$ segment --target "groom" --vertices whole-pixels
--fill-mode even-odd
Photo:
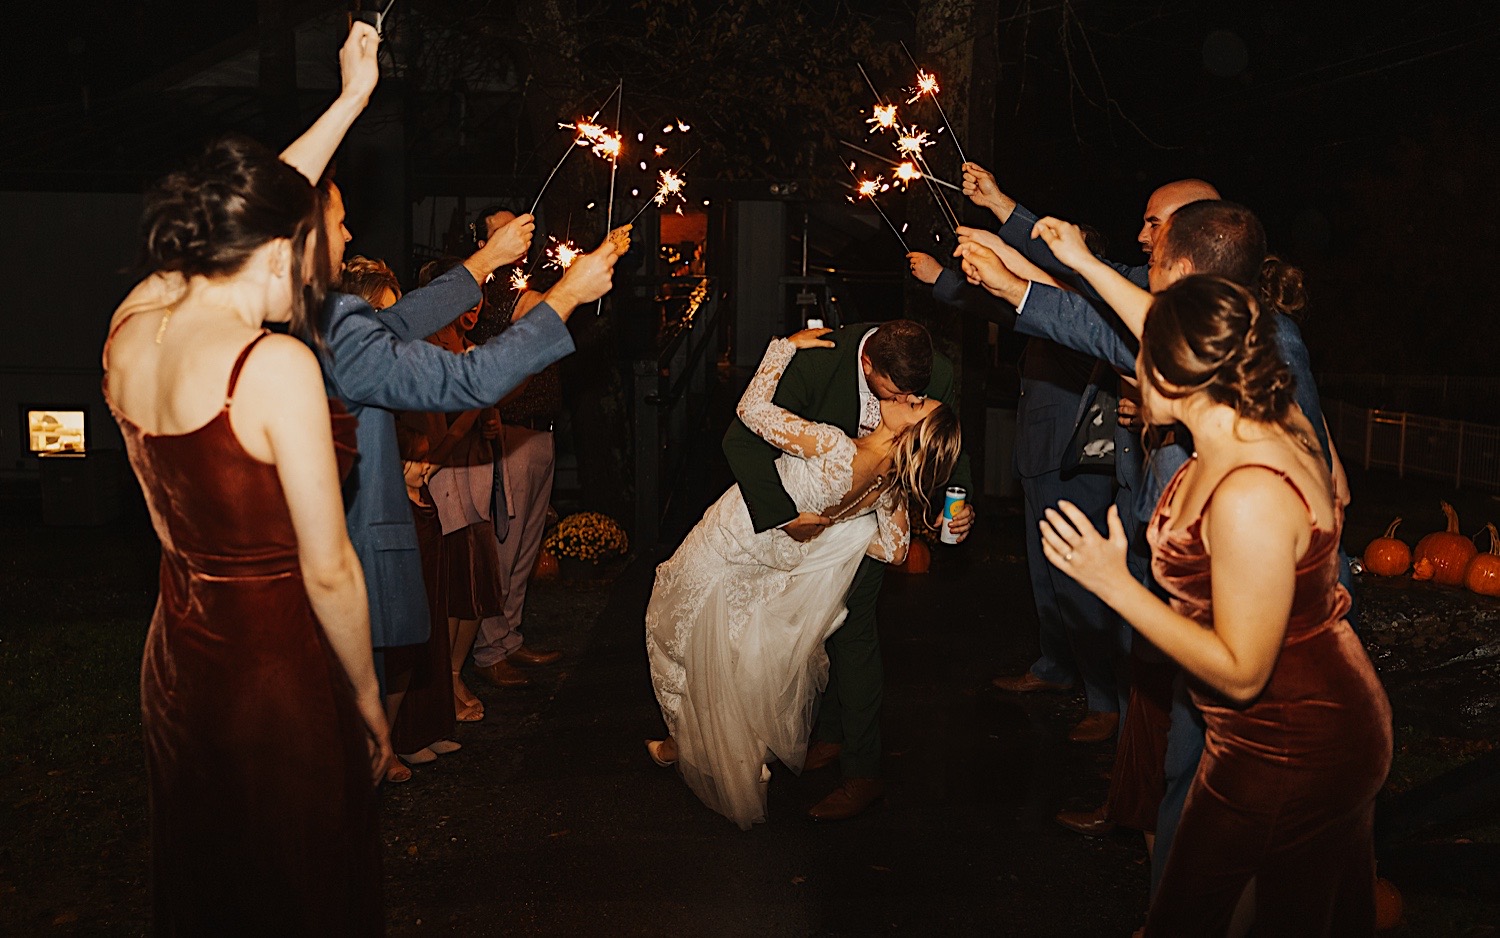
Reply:
[[[802,417],[836,426],[851,437],[864,437],[880,425],[880,401],[911,401],[930,396],[954,408],[952,363],[934,350],[926,328],[907,319],[882,323],[849,325],[828,335],[835,347],[800,350],[787,366],[774,395],[774,403]],[[881,740],[879,724],[883,677],[875,615],[884,569],[882,564],[866,557],[859,567],[846,602],[848,618],[825,644],[830,661],[830,672],[804,769],[816,769],[840,759],[842,783],[808,812],[815,820],[840,820],[858,815],[883,795],[885,787],[880,775]],[[825,517],[799,511],[781,482],[774,464],[780,451],[735,420],[724,437],[723,449],[758,532],[778,527],[799,542],[815,538],[830,523]],[[962,541],[972,523],[972,509],[967,503],[949,528]],[[967,458],[961,457],[950,484],[971,489]]]

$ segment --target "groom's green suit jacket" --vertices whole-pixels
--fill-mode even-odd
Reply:
[[[859,346],[864,335],[878,324],[850,324],[828,335],[836,347],[799,350],[788,365],[774,395],[775,404],[806,419],[833,425],[852,437],[857,433],[859,416],[858,386],[860,373]],[[784,490],[774,464],[781,451],[758,436],[736,418],[724,436],[723,450],[738,484],[757,532],[780,526],[796,518],[799,512],[790,496]],[[953,364],[944,355],[934,352],[931,376],[925,394],[955,408]],[[961,486],[972,495],[967,456],[961,456],[949,484]]]

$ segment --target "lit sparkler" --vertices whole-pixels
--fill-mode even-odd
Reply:
[[[543,184],[528,214],[534,215],[546,189],[575,147],[570,145],[563,153],[561,157]],[[608,103],[612,99],[622,91],[622,83],[618,83],[616,87],[589,119],[581,122],[592,127],[598,115]],[[614,157],[619,155],[620,138],[617,133],[613,138]],[[578,142],[583,139],[580,133],[580,137],[575,139],[574,143],[581,146],[590,145]],[[563,124],[559,127],[564,127],[577,126]],[[603,137],[603,127],[599,132]]]
[[[659,157],[665,154],[666,148],[660,145],[656,145],[654,149],[654,154]]]
[[[569,240],[559,241],[553,237],[553,243],[547,250],[546,254],[549,265],[565,270],[569,268],[582,253],[573,242]]]
[[[907,90],[913,95],[908,99],[907,104],[914,104],[924,96],[930,95],[935,98],[940,89],[936,77],[919,68],[917,76],[917,85]]]
[[[510,277],[510,285],[512,289],[519,293],[526,291],[529,285],[529,275],[518,267],[512,270]]]
[[[894,177],[901,185],[904,192],[912,181],[923,178],[923,174],[912,161],[905,161],[896,166],[894,172]]]
[[[900,231],[881,207],[875,198],[878,193],[886,191],[890,188],[889,184],[883,182],[881,176],[877,176],[873,179],[866,178],[861,180],[855,173],[854,167],[852,163],[848,167],[850,174],[855,178],[857,198],[867,198],[876,209],[898,239],[907,253],[912,253]],[[850,201],[857,201],[852,196]]]
[[[935,142],[929,139],[929,133],[914,126],[900,128],[895,147],[903,156],[910,157],[920,168],[924,177],[931,177],[931,172],[923,154],[924,149]],[[928,185],[947,223],[956,231],[959,221],[956,213],[939,190],[928,180]]]
[[[685,204],[684,192],[686,180],[680,173],[700,151],[695,151],[676,171],[665,169],[659,171],[659,181],[656,193],[631,219],[631,224],[652,205],[663,207],[673,198]],[[676,208],[677,212],[681,215],[681,203]]]
[[[595,156],[605,159],[617,160],[621,152],[622,135],[618,133],[610,134],[607,128],[586,119],[581,119],[575,123],[558,123],[559,128],[570,128],[576,130],[575,146],[590,148]]]
[[[877,104],[873,109],[872,116],[865,121],[872,126],[869,132],[872,134],[878,131],[888,130],[897,127],[897,104],[881,105]]]
[[[914,103],[922,97],[929,96],[937,107],[944,125],[952,138],[961,161],[967,162],[967,158],[963,151],[957,135],[948,119],[939,99],[939,87],[936,77],[922,68],[903,41],[901,46],[918,70],[915,88],[909,89],[913,95],[907,103]]]

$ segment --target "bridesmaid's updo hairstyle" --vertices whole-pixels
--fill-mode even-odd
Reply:
[[[1173,400],[1202,392],[1215,402],[1232,408],[1240,418],[1280,425],[1305,444],[1304,434],[1292,424],[1295,380],[1280,354],[1273,315],[1264,311],[1249,290],[1220,276],[1196,274],[1184,278],[1156,295],[1147,315],[1141,341],[1139,368],[1141,379],[1150,382],[1154,393]]]
[[[186,277],[228,277],[238,272],[257,249],[278,238],[291,242],[294,277],[301,280],[301,289],[293,290],[290,331],[312,344],[321,345],[317,324],[324,297],[324,284],[331,281],[319,199],[312,183],[265,146],[239,134],[214,139],[191,163],[157,181],[145,192],[141,228],[140,264],[148,270],[179,273]]]
[[[898,438],[891,452],[894,483],[899,493],[906,498],[910,517],[917,520],[911,522],[931,529],[938,487],[949,479],[958,460],[962,446],[961,430],[955,408],[940,404],[922,420],[904,430]]]

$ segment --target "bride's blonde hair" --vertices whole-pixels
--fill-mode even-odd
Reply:
[[[961,431],[956,412],[948,405],[940,404],[925,418],[902,431],[893,445],[891,453],[894,487],[907,499],[909,514],[921,518],[921,524],[932,530],[935,526],[931,520],[936,489],[950,477],[961,453]]]

